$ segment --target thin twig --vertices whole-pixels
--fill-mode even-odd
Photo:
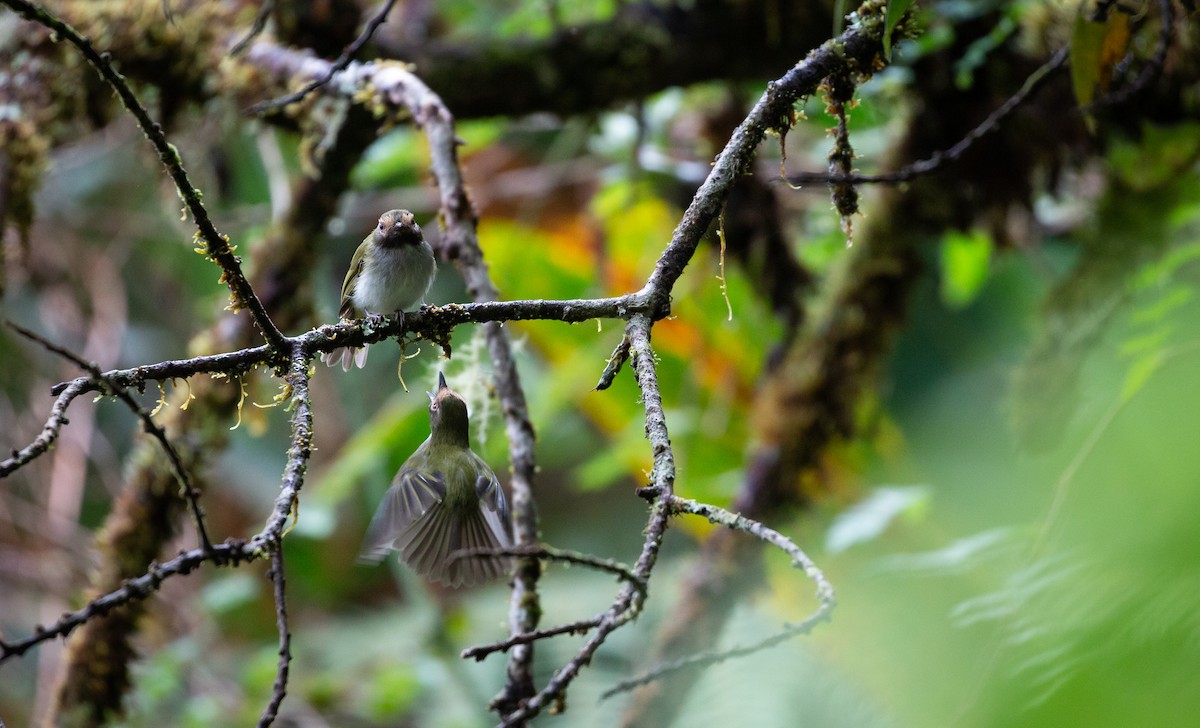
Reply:
[[[542,544],[504,548],[477,548],[461,549],[450,554],[448,560],[453,561],[463,558],[469,558],[489,556],[496,557],[529,557],[539,559],[580,565],[614,574],[620,579],[638,587],[645,597],[646,581],[628,566],[617,561],[574,551],[561,549]]]
[[[245,115],[257,115],[301,101],[315,90],[328,83],[337,74],[349,66],[355,56],[374,34],[378,27],[384,22],[397,0],[387,0],[384,6],[368,21],[360,34],[330,66],[328,70],[321,78],[311,81],[298,91],[279,98],[256,104],[245,110]]]
[[[286,346],[285,338],[268,315],[242,271],[239,257],[235,255],[226,237],[217,231],[201,200],[202,195],[191,183],[176,147],[169,143],[160,125],[154,121],[120,74],[113,67],[110,54],[99,52],[71,26],[45,9],[26,0],[0,0],[25,18],[45,26],[74,45],[99,74],[114,90],[159,155],[160,160],[177,187],[178,193],[195,221],[205,254],[222,268],[224,280],[232,292],[234,308],[247,308],[268,344],[280,351]]]
[[[177,450],[168,438],[163,428],[153,421],[151,414],[137,402],[125,387],[107,379],[104,374],[95,363],[84,360],[72,352],[11,321],[5,321],[7,325],[22,336],[37,343],[52,352],[70,361],[90,374],[93,381],[103,382],[106,389],[128,407],[142,423],[144,431],[159,443],[167,457],[174,477],[178,483],[182,494],[187,501],[194,517],[202,548],[210,552],[213,548],[199,501],[200,492],[193,484],[189,472]]]
[[[980,139],[998,130],[1002,121],[1019,107],[1047,82],[1052,73],[1064,65],[1069,55],[1069,49],[1064,48],[1059,50],[1045,63],[1031,74],[1020,89],[959,141],[947,149],[938,151],[927,158],[908,165],[894,172],[875,175],[815,173],[809,172],[787,175],[783,179],[791,186],[816,183],[841,184],[900,184],[932,172],[944,165],[958,160]]]
[[[234,44],[230,50],[230,55],[235,57],[244,51],[251,41],[258,37],[264,30],[274,8],[275,0],[264,0],[257,13],[250,29],[245,36]]]
[[[599,380],[593,391],[602,391],[608,389],[612,384],[629,357],[630,339],[626,333],[613,351],[606,363]]]
[[[1097,100],[1090,105],[1087,110],[1120,105],[1124,103],[1147,87],[1162,71],[1173,32],[1175,13],[1174,0],[1159,0],[1161,18],[1158,41],[1154,52],[1147,64],[1131,84],[1116,90]]]
[[[603,617],[596,617],[591,619],[579,621],[551,628],[543,629],[532,632],[515,635],[505,640],[464,649],[460,654],[461,659],[474,659],[479,662],[492,653],[506,651],[517,645],[529,644],[541,640],[565,634],[583,634],[599,625]]]
[[[90,601],[81,609],[63,614],[61,618],[51,626],[36,626],[33,635],[0,646],[0,663],[21,655],[38,644],[59,637],[66,637],[77,627],[94,618],[104,616],[114,609],[127,603],[147,599],[159,589],[163,581],[172,576],[189,574],[202,564],[211,561],[220,565],[235,565],[260,558],[264,555],[256,546],[243,540],[230,539],[223,543],[214,545],[211,553],[200,548],[182,552],[175,558],[162,564],[152,563],[145,574],[123,582],[121,587]]]
[[[716,506],[678,497],[672,496],[668,505],[673,512],[697,515],[708,519],[710,523],[718,524],[734,530],[745,532],[785,552],[791,557],[793,566],[802,570],[814,583],[820,606],[817,612],[809,618],[824,619],[835,605],[834,589],[824,574],[808,556],[792,541],[778,532],[756,521]]]
[[[267,576],[272,579],[276,614],[276,621],[279,638],[278,660],[276,678],[273,685],[272,695],[258,723],[258,728],[268,728],[274,721],[286,695],[291,657],[290,648],[291,635],[289,631],[285,597],[285,576],[282,543],[277,542],[271,556],[271,566]]]
[[[756,521],[715,506],[672,496],[668,500],[669,510],[674,513],[684,513],[706,517],[709,522],[747,533],[787,553],[792,559],[792,565],[803,571],[815,583],[818,606],[813,613],[798,623],[786,625],[782,630],[757,642],[721,651],[707,652],[691,656],[662,665],[644,674],[619,683],[603,693],[601,700],[649,683],[679,670],[703,668],[735,658],[748,656],[777,645],[796,636],[809,633],[818,624],[829,619],[836,602],[833,586],[812,560],[792,541],[778,532]]]
[[[69,383],[58,392],[56,401],[51,408],[49,416],[40,434],[27,446],[19,450],[14,450],[11,456],[0,462],[0,478],[5,477],[47,452],[57,438],[62,427],[69,423],[66,414],[66,410],[74,399],[91,390],[92,380],[85,378],[80,378]]]
[[[797,636],[810,633],[817,623],[810,618],[800,623],[787,625],[776,633],[756,642],[724,650],[701,653],[667,663],[645,673],[617,683],[602,693],[599,698],[601,701],[661,679],[671,674],[687,669],[700,670],[733,659],[750,656],[785,642]]]

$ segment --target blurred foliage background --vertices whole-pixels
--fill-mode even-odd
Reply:
[[[675,723],[688,726],[1186,725],[1200,709],[1200,534],[1199,387],[1200,125],[1186,116],[1104,128],[1077,162],[1033,183],[1029,204],[995,225],[982,221],[927,237],[918,249],[924,271],[876,385],[857,407],[858,436],[828,446],[810,486],[794,484],[801,507],[773,527],[794,538],[826,571],[839,593],[833,622],[783,646],[708,669]],[[318,371],[314,383],[317,446],[296,527],[285,539],[294,660],[285,726],[478,726],[494,722],[483,708],[503,680],[503,659],[461,662],[462,647],[503,638],[508,593],[501,583],[463,593],[432,590],[393,562],[373,568],[355,564],[360,535],[396,468],[428,433],[425,390],[440,370],[471,401],[474,445],[502,475],[508,457],[482,342],[470,325],[456,330],[451,361],[427,344],[403,369],[410,393],[398,387],[395,346],[377,345],[365,372]],[[735,119],[763,89],[763,81],[715,81],[664,90],[635,103],[567,117],[543,113],[462,121],[462,152],[491,274],[506,298],[598,298],[640,288]],[[3,315],[109,368],[185,356],[195,335],[229,316],[214,269],[196,256],[174,192],[126,118],[57,148],[40,185],[27,245],[9,230]],[[621,332],[618,324],[512,323],[538,441],[538,505],[546,543],[627,561],[637,556],[645,506],[633,493],[651,464],[637,388],[626,372],[608,392],[591,391]],[[728,505],[743,482],[758,379],[789,333],[751,267],[722,257],[714,237],[695,257],[676,289],[672,316],[653,331],[683,496]],[[125,726],[240,726],[255,722],[274,680],[276,641],[270,584],[262,564],[231,570],[209,568],[166,584],[144,629]],[[17,637],[79,605],[91,561],[90,540],[119,488],[137,424],[123,407],[79,400],[56,448],[0,488],[0,633]],[[954,84],[967,91],[987,73],[992,50],[1070,31],[1038,24],[1055,3],[939,3],[922,10],[923,35],[896,48],[896,64],[861,89],[849,125],[861,168],[877,168],[921,113],[914,68],[923,58],[953,51]],[[224,231],[249,247],[280,208],[288,180],[302,174],[294,135],[239,119],[227,101],[184,112],[174,137]],[[409,207],[432,236],[438,227],[423,137],[409,126],[384,133],[360,160],[311,273],[321,322],[336,320],[336,291],[354,247],[382,209]],[[852,256],[823,184],[791,190],[778,170],[824,169],[832,120],[815,97],[789,136],[764,143],[755,168],[778,207],[792,251],[819,281],[801,297],[815,322]],[[220,536],[253,532],[274,500],[285,453],[286,414],[267,405],[276,392],[248,378],[247,404],[205,481],[205,505]],[[641,669],[657,628],[672,621],[674,598],[708,525],[686,520],[670,533],[645,616],[612,637],[571,691],[568,712],[538,725],[614,725],[623,697],[598,702],[600,692]],[[566,24],[607,21],[618,3],[443,2],[429,18],[445,40],[544,38]],[[5,329],[0,332],[0,416],[6,449],[24,446],[46,421],[49,387],[77,372]],[[777,553],[767,555],[766,588],[745,597],[718,643],[728,647],[761,638],[816,607],[810,589]],[[0,668],[0,719],[16,727],[44,714],[62,646],[55,642]],[[589,617],[607,603],[615,585],[605,576],[551,565],[543,581],[546,625]],[[541,681],[570,656],[582,638],[562,637],[538,647]],[[461,278],[444,265],[428,302],[466,301]],[[864,187],[863,214],[869,222],[879,191]],[[1054,102],[1078,120],[1074,98]]]

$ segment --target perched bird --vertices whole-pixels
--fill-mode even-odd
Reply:
[[[397,550],[405,563],[421,574],[453,587],[467,586],[505,574],[511,561],[507,558],[479,556],[447,560],[451,553],[462,549],[510,547],[512,543],[510,515],[505,496],[491,467],[470,449],[467,406],[463,398],[447,386],[444,376],[439,372],[437,392],[429,393],[431,434],[401,466],[367,530],[360,560],[377,561],[391,549]]]
[[[357,310],[372,318],[413,309],[422,303],[436,274],[436,264],[431,246],[425,240],[412,212],[398,209],[386,212],[380,218],[377,226],[356,249],[342,286],[339,316],[344,319],[352,318]],[[322,359],[329,367],[340,363],[344,371],[348,371],[352,361],[361,369],[365,364],[367,349],[365,345],[361,348],[347,347],[333,350],[322,355]]]

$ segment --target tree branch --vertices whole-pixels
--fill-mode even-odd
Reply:
[[[283,336],[269,316],[242,272],[239,257],[235,255],[226,237],[217,231],[201,201],[202,194],[191,183],[177,148],[168,142],[162,128],[154,121],[120,74],[112,66],[110,54],[97,52],[90,42],[68,24],[38,5],[24,0],[0,0],[25,18],[41,24],[72,43],[99,74],[114,90],[156,151],[198,228],[198,238],[203,242],[203,252],[223,270],[222,278],[232,291],[232,310],[247,308],[268,344],[278,350],[284,345]]]
[[[626,330],[631,342],[631,364],[642,395],[646,418],[646,432],[653,451],[653,467],[650,486],[655,494],[640,556],[634,568],[634,574],[644,581],[648,579],[656,563],[669,520],[669,511],[666,505],[673,493],[675,468],[650,340],[653,318],[640,312],[631,319]],[[554,674],[544,687],[518,710],[506,717],[503,726],[520,725],[535,716],[547,705],[562,701],[570,684],[604,642],[609,634],[635,618],[644,603],[645,593],[631,583],[626,583],[619,591],[609,609],[601,616],[593,634],[568,662]]]
[[[180,487],[180,492],[189,504],[203,548],[210,551],[212,547],[202,509],[199,503],[199,491],[194,487],[191,477],[178,452],[161,427],[153,421],[151,415],[131,396],[126,388],[106,378],[95,363],[86,361],[67,350],[50,342],[37,334],[12,322],[6,322],[8,326],[24,337],[41,345],[48,350],[72,362],[89,373],[92,381],[126,405],[143,424],[143,430],[158,442],[168,459],[173,474]]]
[[[933,172],[945,165],[958,161],[975,143],[1000,129],[1002,122],[1020,107],[1049,81],[1053,73],[1063,67],[1069,55],[1069,48],[1062,48],[1027,78],[1023,86],[959,141],[947,149],[938,151],[926,158],[909,164],[894,172],[875,175],[817,173],[807,172],[784,176],[784,180],[794,188],[807,183],[850,184],[901,184]]]
[[[258,728],[268,728],[274,721],[286,695],[291,657],[290,648],[291,635],[289,631],[285,597],[285,576],[282,543],[276,543],[271,556],[271,566],[267,576],[272,579],[279,644],[277,671],[272,691],[272,695],[258,723]]]
[[[129,603],[147,599],[160,588],[164,580],[173,576],[189,574],[205,562],[212,562],[224,565],[236,565],[261,558],[261,554],[243,540],[229,539],[223,543],[214,545],[211,552],[201,549],[195,549],[180,553],[177,557],[162,564],[151,563],[148,569],[143,575],[127,580],[117,589],[90,601],[81,609],[63,614],[59,620],[50,626],[37,626],[31,636],[0,645],[0,663],[21,655],[38,644],[57,637],[66,637],[77,627],[98,617],[106,616],[115,609]]]
[[[669,309],[670,292],[692,257],[702,237],[719,213],[736,179],[748,171],[758,145],[770,130],[786,130],[794,104],[802,97],[814,93],[822,80],[835,70],[865,73],[881,50],[880,27],[872,26],[854,26],[838,37],[823,44],[781,78],[771,83],[718,156],[710,172],[693,198],[643,290],[656,311]]]
[[[717,652],[699,653],[658,667],[642,675],[621,682],[601,694],[601,700],[652,682],[683,669],[700,669],[735,658],[749,656],[800,635],[809,633],[818,624],[829,619],[836,602],[833,586],[812,560],[791,540],[759,522],[715,506],[673,496],[668,500],[671,512],[698,515],[732,530],[745,532],[787,553],[792,559],[792,565],[805,573],[815,584],[818,607],[813,613],[798,623],[786,625],[783,630],[755,643]]]
[[[32,443],[19,450],[13,450],[11,456],[0,462],[0,478],[5,477],[14,472],[48,451],[58,437],[61,427],[69,423],[66,414],[66,410],[75,398],[89,391],[94,391],[94,382],[87,378],[80,378],[62,386],[56,393],[57,399],[51,408],[49,416],[41,432]]]
[[[421,77],[461,119],[503,115],[520,116],[542,111],[566,115],[587,113],[638,100],[670,87],[685,86],[715,79],[760,81],[793,64],[801,54],[827,40],[832,18],[827,5],[816,3],[777,3],[766,0],[750,0],[732,4],[721,0],[694,0],[690,2],[621,2],[611,19],[569,25],[544,38],[491,37],[467,45],[438,41],[381,46],[387,56],[413,63]],[[734,38],[755,38],[754,43],[729,43]]]
[[[287,520],[295,510],[312,448],[312,413],[308,391],[310,360],[297,344],[292,350],[293,356],[287,380],[292,389],[291,404],[291,441],[280,493],[263,529],[249,540],[229,539],[208,549],[198,549],[182,552],[174,559],[160,565],[153,562],[143,575],[125,580],[119,588],[92,600],[80,610],[64,614],[60,620],[48,627],[37,627],[34,634],[24,639],[0,644],[0,663],[22,654],[35,645],[59,636],[65,637],[80,625],[128,603],[146,599],[159,589],[163,581],[170,577],[190,573],[205,562],[211,562],[218,566],[235,565],[268,557],[279,550]],[[282,571],[277,580],[277,611],[282,609]],[[282,617],[281,652],[285,650],[286,614]],[[281,558],[277,563],[282,568]]]
[[[370,39],[381,24],[385,22],[397,0],[387,0],[377,13],[367,22],[362,32],[342,53],[331,65],[321,78],[311,81],[298,91],[280,98],[257,103],[244,112],[248,115],[259,115],[303,100],[313,91],[330,81],[335,74],[345,69],[362,48]],[[247,36],[246,42],[254,35]],[[238,52],[236,46],[232,53]],[[239,46],[245,46],[243,41]]]
[[[558,626],[515,635],[505,640],[465,649],[460,654],[461,659],[473,659],[480,661],[492,653],[506,651],[517,645],[529,644],[541,640],[565,634],[581,634],[591,630],[600,624],[602,616]]]

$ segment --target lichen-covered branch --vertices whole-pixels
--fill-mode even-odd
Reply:
[[[62,387],[57,393],[57,399],[51,408],[49,416],[41,432],[30,444],[18,450],[14,449],[11,456],[0,462],[0,477],[4,477],[24,466],[49,450],[58,437],[62,427],[69,422],[65,412],[75,398],[93,389],[95,385],[89,378],[80,378]]]
[[[674,457],[669,438],[650,337],[653,320],[648,314],[636,314],[630,320],[626,330],[631,342],[631,366],[641,391],[646,420],[646,432],[653,451],[653,468],[650,480],[654,498],[641,552],[632,572],[643,581],[648,581],[656,563],[670,516],[668,505],[673,494],[675,472]],[[503,726],[523,725],[547,706],[563,700],[568,687],[612,632],[635,618],[643,606],[646,592],[627,582],[618,592],[611,606],[602,616],[586,642],[566,664],[559,668],[544,687],[504,720]]]
[[[279,646],[276,678],[273,684],[272,695],[258,723],[258,728],[268,728],[274,721],[286,695],[288,682],[290,663],[292,657],[290,649],[291,635],[289,630],[285,596],[286,592],[286,579],[284,564],[282,543],[277,543],[271,557],[271,565],[268,574],[273,583],[273,593],[276,609],[276,621],[279,638]]]
[[[459,266],[473,302],[496,301],[500,295],[491,280],[478,243],[476,214],[468,198],[459,165],[454,118],[435,93],[401,63],[351,63],[343,72],[332,72],[328,62],[259,42],[249,49],[246,60],[289,82],[326,79],[321,91],[350,99],[367,99],[365,105],[379,116],[393,118],[408,116],[423,130],[429,145],[432,171],[441,198],[440,219],[443,229],[439,253]],[[484,329],[503,411],[511,463],[515,544],[530,545],[537,543],[537,517],[532,495],[534,472],[534,434],[507,332],[496,323],[488,323]],[[540,616],[536,584],[540,571],[535,559],[517,559],[510,613],[510,628],[514,635],[535,630]],[[532,647],[526,644],[511,651],[505,691],[493,702],[496,709],[504,716],[532,692]]]
[[[208,561],[218,566],[235,565],[268,557],[279,549],[287,521],[294,513],[312,450],[312,414],[308,391],[310,360],[298,345],[293,347],[293,354],[287,380],[291,388],[290,408],[292,412],[290,442],[280,493],[262,530],[248,540],[231,539],[207,549],[203,548],[182,552],[175,558],[161,564],[152,563],[143,574],[123,581],[119,587],[90,601],[81,609],[66,614],[52,626],[36,628],[34,635],[19,640],[0,643],[0,663],[22,654],[32,647],[50,639],[67,636],[78,627],[112,615],[117,608],[146,599],[159,589],[164,580],[173,576],[188,574]],[[282,600],[282,581],[276,585],[277,599]],[[281,634],[281,651],[288,647]],[[286,615],[281,627],[286,633]],[[277,601],[277,609],[283,609],[281,601]]]
[[[101,387],[103,392],[114,396],[127,406],[142,423],[143,431],[158,442],[167,458],[171,472],[179,485],[181,495],[186,498],[192,511],[199,538],[203,548],[211,550],[212,546],[208,533],[203,511],[199,503],[200,492],[195,487],[178,451],[168,438],[162,427],[155,423],[150,412],[144,409],[133,397],[124,386],[116,384],[105,377],[96,364],[85,361],[71,352],[18,325],[8,322],[9,326],[25,337],[40,344],[50,351],[63,357],[90,373],[89,381]]]
[[[201,200],[202,194],[192,185],[177,148],[168,141],[160,125],[153,120],[120,73],[114,69],[110,53],[97,51],[89,41],[68,24],[38,5],[24,0],[0,0],[21,15],[45,26],[74,45],[84,57],[113,89],[155,149],[198,228],[198,239],[204,251],[223,271],[222,279],[232,291],[231,307],[235,310],[243,308],[247,309],[270,346],[279,349],[283,344],[283,335],[271,319],[242,271],[240,258],[234,254],[227,237],[218,232]]]
[[[832,18],[828,4],[796,2],[700,0],[664,3],[651,0],[640,2],[621,2],[610,19],[586,23],[573,23],[544,38],[492,37],[468,44],[414,39],[402,44],[384,44],[388,56],[413,63],[424,81],[437,91],[460,119],[548,112],[562,115],[583,114],[642,99],[671,87],[686,86],[711,80],[761,80],[794,63],[799,55],[827,40]],[[735,39],[756,39],[744,44]]]
[[[643,290],[656,310],[668,311],[671,290],[691,259],[701,239],[718,215],[735,181],[748,171],[759,144],[770,131],[786,132],[794,105],[801,97],[814,93],[822,80],[835,70],[868,75],[881,50],[881,21],[867,14],[862,25],[855,25],[840,36],[821,45],[780,79],[771,83],[717,157],[710,172],[693,198]]]
[[[818,624],[829,619],[835,604],[834,588],[822,571],[795,543],[777,531],[757,521],[712,505],[673,496],[668,500],[671,513],[697,515],[733,531],[744,532],[788,554],[794,567],[803,571],[814,584],[818,603],[816,610],[798,623],[790,624],[777,633],[755,643],[717,652],[697,653],[658,667],[642,675],[620,682],[601,694],[603,699],[661,679],[669,674],[686,669],[698,670],[730,659],[748,656],[779,644],[796,636],[809,633]]]

